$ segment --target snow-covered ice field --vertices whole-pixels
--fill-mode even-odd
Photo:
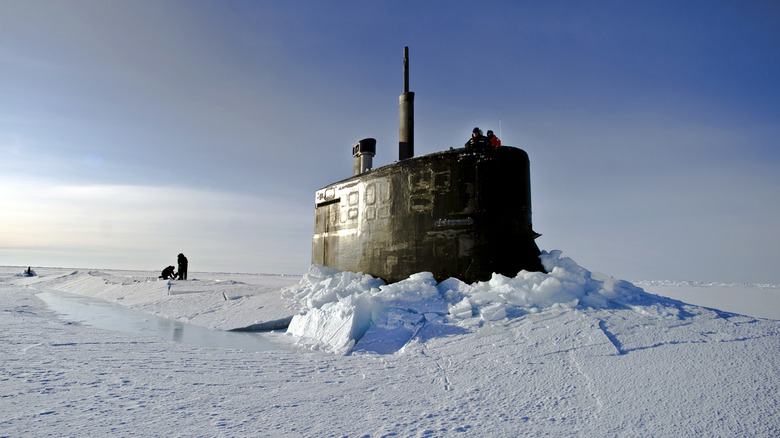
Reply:
[[[303,276],[193,272],[187,281],[159,281],[155,272],[36,268],[38,277],[21,276],[23,267],[0,267],[0,436],[657,436],[777,436],[780,429],[778,378],[780,371],[780,287],[776,285],[734,285],[669,282],[626,282],[593,273],[555,251],[542,255],[548,274],[522,272],[515,278],[496,276],[489,282],[468,285],[453,279],[437,284],[425,272],[393,285],[365,276],[314,266]],[[111,330],[69,320],[51,309],[39,295],[46,290],[89,296],[167,319],[220,330],[290,324],[289,330],[260,335],[278,347],[264,352],[178,343],[150,334]]]

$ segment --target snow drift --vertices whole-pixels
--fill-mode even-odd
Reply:
[[[388,353],[400,350],[427,326],[438,326],[437,331],[447,333],[456,328],[517,317],[550,308],[633,308],[642,312],[664,317],[675,317],[681,309],[672,301],[648,294],[631,283],[591,272],[556,250],[549,252],[543,251],[541,258],[547,273],[522,271],[513,279],[496,273],[489,281],[470,284],[451,278],[437,284],[430,273],[418,273],[403,281],[388,285],[381,280],[361,273],[344,272],[314,264],[298,285],[284,289],[281,295],[296,302],[302,313],[292,318],[288,333],[300,339],[301,343],[316,349],[324,349],[346,354],[354,350],[379,353]]]

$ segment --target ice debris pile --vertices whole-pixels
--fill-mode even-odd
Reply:
[[[398,351],[417,337],[424,328],[427,332],[450,333],[487,321],[498,321],[552,308],[575,308],[580,307],[601,308],[651,305],[654,300],[641,289],[628,282],[591,272],[556,250],[548,252],[543,251],[540,257],[547,273],[521,271],[514,279],[495,273],[489,281],[470,284],[451,278],[437,284],[431,273],[425,272],[412,275],[408,279],[388,285],[381,280],[361,273],[345,272],[314,264],[298,284],[283,290],[282,295],[300,305],[301,313],[292,318],[287,333],[296,337],[301,344],[345,354],[355,351],[390,353]]]

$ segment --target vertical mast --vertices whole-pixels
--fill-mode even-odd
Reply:
[[[408,46],[404,46],[403,87],[403,93],[399,98],[399,160],[403,160],[414,156],[414,92],[409,92],[409,73]]]

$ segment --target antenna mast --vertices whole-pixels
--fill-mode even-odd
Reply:
[[[399,98],[399,160],[403,160],[414,156],[414,111],[413,107],[414,99],[414,92],[409,92],[409,71],[408,46],[404,46],[404,53],[403,78],[404,81],[403,88],[403,93]]]

